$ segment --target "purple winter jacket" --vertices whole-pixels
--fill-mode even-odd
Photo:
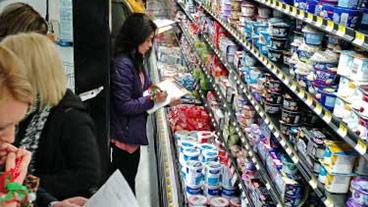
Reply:
[[[118,141],[130,144],[147,145],[148,143],[146,134],[147,110],[153,107],[154,103],[149,97],[143,97],[143,91],[147,89],[152,84],[146,72],[144,72],[145,79],[143,89],[139,75],[135,69],[132,61],[128,56],[121,54],[114,58],[112,64],[110,85],[111,83],[110,112],[110,137],[118,140]]]

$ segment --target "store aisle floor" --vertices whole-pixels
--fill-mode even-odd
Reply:
[[[137,198],[138,202],[141,207],[158,207],[159,203],[157,179],[157,175],[156,156],[154,151],[153,140],[153,130],[152,126],[148,120],[147,131],[147,136],[149,140],[150,144],[149,146],[141,146],[141,153],[140,162],[136,179],[136,188]]]
[[[136,186],[137,198],[138,202],[141,207],[148,206],[152,206],[151,203],[151,182],[149,172],[150,172],[149,165],[149,155],[147,147],[141,147],[141,155],[140,162],[138,170],[138,173],[136,177]]]

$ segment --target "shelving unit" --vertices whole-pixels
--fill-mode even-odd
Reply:
[[[214,113],[207,103],[203,91],[199,90],[200,95],[201,99],[204,104],[204,106],[209,114],[213,125],[216,129],[217,135],[221,140],[225,147],[226,152],[230,155],[230,159],[233,167],[234,168],[233,183],[238,182],[239,182],[239,188],[243,190],[243,192],[247,198],[247,199],[249,206],[253,207],[255,206],[251,200],[250,195],[249,197],[249,192],[244,183],[241,179],[241,173],[238,168],[235,159],[231,154],[229,147],[226,142],[224,138],[224,134],[219,124],[214,118]]]
[[[328,192],[324,189],[323,185],[318,182],[318,180],[313,173],[306,163],[305,159],[300,157],[293,146],[287,142],[287,137],[283,136],[278,126],[277,122],[266,113],[263,106],[259,103],[255,99],[248,90],[248,86],[244,82],[240,81],[241,79],[238,71],[237,71],[224,59],[220,53],[212,44],[209,40],[209,38],[204,35],[202,35],[208,44],[222,63],[228,70],[233,72],[229,74],[233,74],[237,84],[237,90],[242,92],[243,96],[247,98],[251,103],[256,110],[258,115],[265,121],[268,127],[292,160],[295,163],[302,175],[312,188],[317,194],[326,206],[335,206],[332,198],[330,197]]]
[[[246,35],[242,34],[233,28],[223,21],[221,19],[218,15],[215,14],[199,1],[195,0],[203,9],[226,29],[235,39],[239,43],[248,51],[255,57],[273,74],[292,92],[303,102],[317,115],[334,131],[339,135],[342,140],[343,140],[351,146],[360,154],[366,159],[368,160],[367,146],[362,138],[358,137],[355,133],[350,130],[346,124],[336,117],[328,110],[323,107],[315,98],[306,91],[294,80],[290,78],[288,74],[282,70],[275,64],[266,57],[260,53],[260,52],[256,47],[251,44],[247,42]]]
[[[197,53],[197,59],[201,61],[200,65],[202,70],[206,75],[213,87],[215,91],[219,97],[219,100],[222,100],[221,103],[225,111],[229,112],[230,119],[234,127],[236,127],[238,134],[241,138],[243,146],[249,151],[249,155],[254,163],[257,169],[261,176],[262,181],[266,184],[266,187],[271,193],[273,201],[279,206],[284,206],[284,204],[280,198],[280,196],[273,183],[271,179],[268,175],[262,163],[255,153],[252,150],[252,148],[248,141],[250,139],[240,126],[238,122],[236,121],[234,111],[230,108],[230,104],[225,101],[226,99],[219,88],[216,82],[213,78],[207,71],[206,67],[200,59]],[[192,50],[196,52],[190,36],[184,27],[180,26],[182,30],[184,35],[192,48]],[[247,192],[246,187],[243,182],[243,188],[244,192]]]
[[[179,207],[183,201],[179,202],[181,200],[178,196],[183,195],[183,192],[179,193],[180,191],[180,186],[178,174],[177,169],[174,165],[176,160],[174,154],[173,145],[167,121],[165,109],[161,108],[156,112],[155,116],[158,133],[157,135],[158,139],[158,147],[157,151],[158,155],[157,157],[158,169],[160,173],[161,177],[161,182],[162,200],[162,205],[169,207]],[[157,68],[156,56],[152,53],[150,60],[150,66],[151,78],[153,82],[159,82],[160,80]]]
[[[358,31],[346,26],[334,23],[334,22],[328,19],[325,19],[321,17],[297,8],[288,4],[286,4],[277,0],[254,0],[257,2],[264,5],[282,12],[287,15],[307,23],[317,28],[322,31],[335,35],[349,42],[353,43],[353,44],[366,50],[368,49],[368,36]]]

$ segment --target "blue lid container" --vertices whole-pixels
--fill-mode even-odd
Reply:
[[[330,4],[324,4],[322,7],[321,15],[319,15],[326,19],[333,20],[333,18],[335,6]]]
[[[357,0],[339,0],[338,2],[338,6],[341,7],[343,7],[353,9],[357,8],[358,4],[359,1]]]
[[[368,28],[368,9],[366,8],[364,8],[360,10],[360,12],[362,15],[359,28],[363,30],[367,30]]]
[[[294,2],[294,6],[302,10],[306,10],[307,6],[307,0],[295,0]]]
[[[317,5],[319,2],[319,0],[307,0],[306,3],[307,8],[305,9],[310,13],[315,14],[315,10]]]
[[[335,7],[334,11],[333,20],[335,23],[340,24],[345,26],[354,28],[357,26],[359,14],[359,10],[355,9],[348,8],[342,7]]]
[[[294,1],[295,0],[282,0],[282,2],[286,4],[293,5]]]

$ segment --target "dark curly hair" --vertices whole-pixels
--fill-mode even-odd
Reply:
[[[138,52],[138,46],[143,43],[151,34],[155,34],[157,27],[153,21],[146,15],[142,13],[134,13],[126,19],[119,32],[115,44],[114,53],[113,53],[115,57],[120,54],[124,54],[131,58],[136,70],[139,71],[142,69],[144,59],[143,55]]]

